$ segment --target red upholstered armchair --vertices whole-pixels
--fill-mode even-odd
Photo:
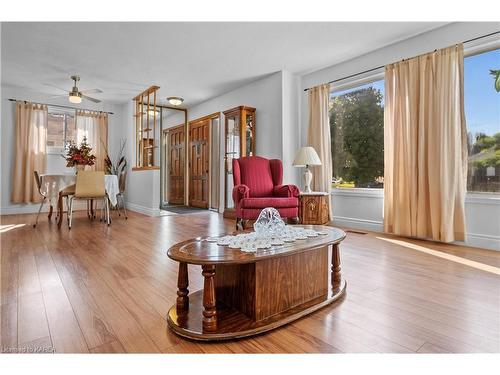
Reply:
[[[247,220],[256,220],[263,208],[269,207],[273,207],[278,210],[282,218],[288,218],[294,222],[298,222],[299,190],[296,185],[282,185],[283,172],[282,161],[275,159],[271,160],[256,156],[238,158],[233,160],[233,179],[234,183],[233,194],[237,220],[236,225],[237,229],[243,229]]]

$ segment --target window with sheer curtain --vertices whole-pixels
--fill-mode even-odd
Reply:
[[[83,139],[85,137],[95,153],[96,159],[96,163],[91,169],[99,171],[105,171],[105,166],[104,161],[107,154],[108,128],[108,119],[107,114],[102,112],[84,111],[77,110],[76,115],[76,142],[80,143]]]

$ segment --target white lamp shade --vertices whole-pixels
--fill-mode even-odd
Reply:
[[[293,166],[298,167],[302,167],[308,165],[320,165],[322,164],[320,159],[318,155],[313,147],[302,147],[298,152],[294,159]]]

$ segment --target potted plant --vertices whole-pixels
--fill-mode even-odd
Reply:
[[[106,157],[104,161],[105,165],[106,174],[111,174],[115,175],[120,176],[121,172],[127,170],[127,161],[125,155],[126,138],[125,140],[120,140],[120,150],[114,163],[110,157],[107,149],[105,144],[103,144],[106,153]]]
[[[66,157],[65,158],[67,162],[66,167],[75,167],[77,172],[85,169],[85,166],[91,166],[95,164],[96,156],[91,153],[92,149],[88,143],[85,136],[79,146],[73,141],[68,142]]]

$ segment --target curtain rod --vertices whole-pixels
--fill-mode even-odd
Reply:
[[[384,65],[373,68],[357,73],[350,75],[337,79],[330,81],[327,84],[335,83],[343,80],[361,75],[367,73],[384,68],[385,66],[390,64],[385,64],[387,65]],[[473,38],[462,42],[463,44],[478,40],[487,37],[498,34],[500,34],[500,31],[496,31],[488,34]],[[313,87],[309,87],[309,88],[304,89],[304,91],[308,91]],[[401,61],[403,61],[408,59],[404,59]]]
[[[25,100],[19,100],[12,98],[9,99],[9,101],[21,101],[25,103],[31,103],[41,105],[45,105],[55,107],[70,109],[86,111],[98,112],[107,114],[111,115],[115,114],[112,112],[102,111],[98,110],[94,110],[82,108],[73,107],[69,106],[59,105],[54,104],[42,103],[33,102]]]

